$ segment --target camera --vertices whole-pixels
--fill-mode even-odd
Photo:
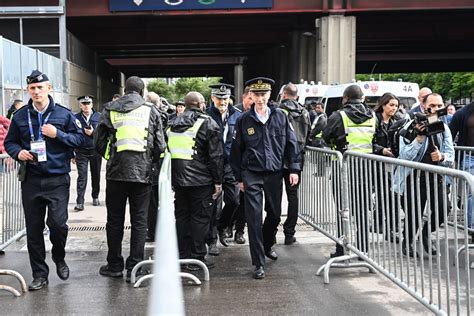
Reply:
[[[447,109],[446,107],[433,112],[430,107],[424,113],[418,112],[414,114],[414,118],[410,124],[405,125],[401,131],[400,130],[400,135],[411,142],[419,135],[423,135],[430,136],[438,134],[443,133],[445,129],[443,121],[439,118],[447,114]],[[424,126],[426,128],[422,131],[418,130],[416,127],[417,124]]]

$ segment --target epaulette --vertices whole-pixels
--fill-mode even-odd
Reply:
[[[55,103],[55,105],[65,109],[69,111],[73,111],[71,109],[58,103]]]

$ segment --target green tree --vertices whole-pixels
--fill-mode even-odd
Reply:
[[[195,91],[199,92],[203,95],[206,100],[210,100],[210,90],[209,85],[218,83],[221,78],[217,77],[213,77],[209,78],[181,78],[177,80],[175,84],[175,88],[176,96],[180,99],[184,98],[187,93],[191,91]]]
[[[161,78],[158,78],[153,80],[148,83],[147,88],[148,91],[152,91],[165,98],[170,102],[174,102],[176,98],[175,93],[175,87],[173,84],[169,85],[167,84],[166,80]]]

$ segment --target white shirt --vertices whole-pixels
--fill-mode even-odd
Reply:
[[[257,112],[255,108],[254,109],[255,112],[257,117],[259,120],[260,121],[264,124],[268,121],[270,113],[270,110],[267,106],[265,113],[266,114],[261,115],[258,113]]]

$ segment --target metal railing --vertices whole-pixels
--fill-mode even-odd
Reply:
[[[152,279],[152,284],[149,299],[148,315],[184,315],[183,293],[181,281],[177,239],[174,214],[174,203],[171,182],[171,155],[166,152],[162,165],[159,177],[159,208],[155,237],[156,235],[156,240],[154,254],[156,259],[153,264],[154,277]]]
[[[464,230],[458,230],[458,214],[465,219],[467,215],[467,208],[451,208],[450,196],[459,196],[464,201],[461,205],[466,206],[468,192],[474,192],[474,178],[465,172],[438,166],[347,151],[344,155],[344,161],[349,171],[349,204],[351,208],[350,233],[354,241],[346,247],[359,256],[434,312],[441,314],[470,315],[471,309],[470,286],[470,260],[468,252],[460,258],[457,251],[460,244],[468,245],[467,223],[464,219]],[[454,227],[445,224],[451,209],[454,213]],[[401,237],[398,244],[396,238]]]
[[[0,224],[0,254],[3,254],[3,250],[9,245],[26,234],[23,209],[22,207],[20,183],[17,178],[17,172],[20,165],[6,154],[0,154]],[[27,291],[26,283],[22,275],[16,271],[3,269],[0,268],[0,275],[12,276],[19,281],[21,288],[21,292],[10,286],[0,284],[0,290],[4,290],[9,292],[16,296],[19,296]]]
[[[466,172],[437,166],[355,152],[346,152],[339,168],[333,168],[334,162],[322,159],[328,150],[308,148],[305,168],[300,189],[301,205],[301,217],[334,241],[344,245],[345,255],[328,261],[318,272],[324,271],[325,282],[329,283],[329,268],[334,267],[353,267],[358,265],[350,259],[361,258],[363,262],[384,275],[418,300],[432,311],[441,315],[470,315],[472,310],[470,265],[472,261],[467,250],[461,257],[457,250],[461,245],[468,248],[467,211],[467,199],[474,191],[474,177]],[[449,212],[453,213],[453,226],[447,224]],[[459,207],[452,207],[452,201],[460,200]],[[338,222],[343,224],[343,231],[338,230]],[[329,188],[334,192],[320,193]],[[337,188],[333,183],[339,183]]]
[[[1,224],[0,235],[0,251],[4,249],[9,245],[26,234],[23,209],[22,207],[20,183],[17,178],[17,174],[19,166],[17,162],[5,154],[0,154],[0,181],[1,185],[0,194],[0,220]]]
[[[298,191],[300,207],[299,208],[299,214],[300,218],[320,232],[337,243],[343,248],[349,241],[350,235],[342,233],[348,231],[349,219],[348,215],[347,190],[347,177],[341,176],[346,172],[344,168],[342,155],[340,152],[322,148],[308,147],[305,156],[305,166],[301,175],[301,186]],[[370,272],[376,272],[371,266],[364,262],[351,262],[350,259],[354,259],[358,257],[357,255],[352,255],[345,251],[346,255],[332,258],[318,270],[317,275],[324,273],[324,279],[325,283],[329,283],[329,271],[331,267],[336,268],[349,268],[364,267],[368,268]]]

